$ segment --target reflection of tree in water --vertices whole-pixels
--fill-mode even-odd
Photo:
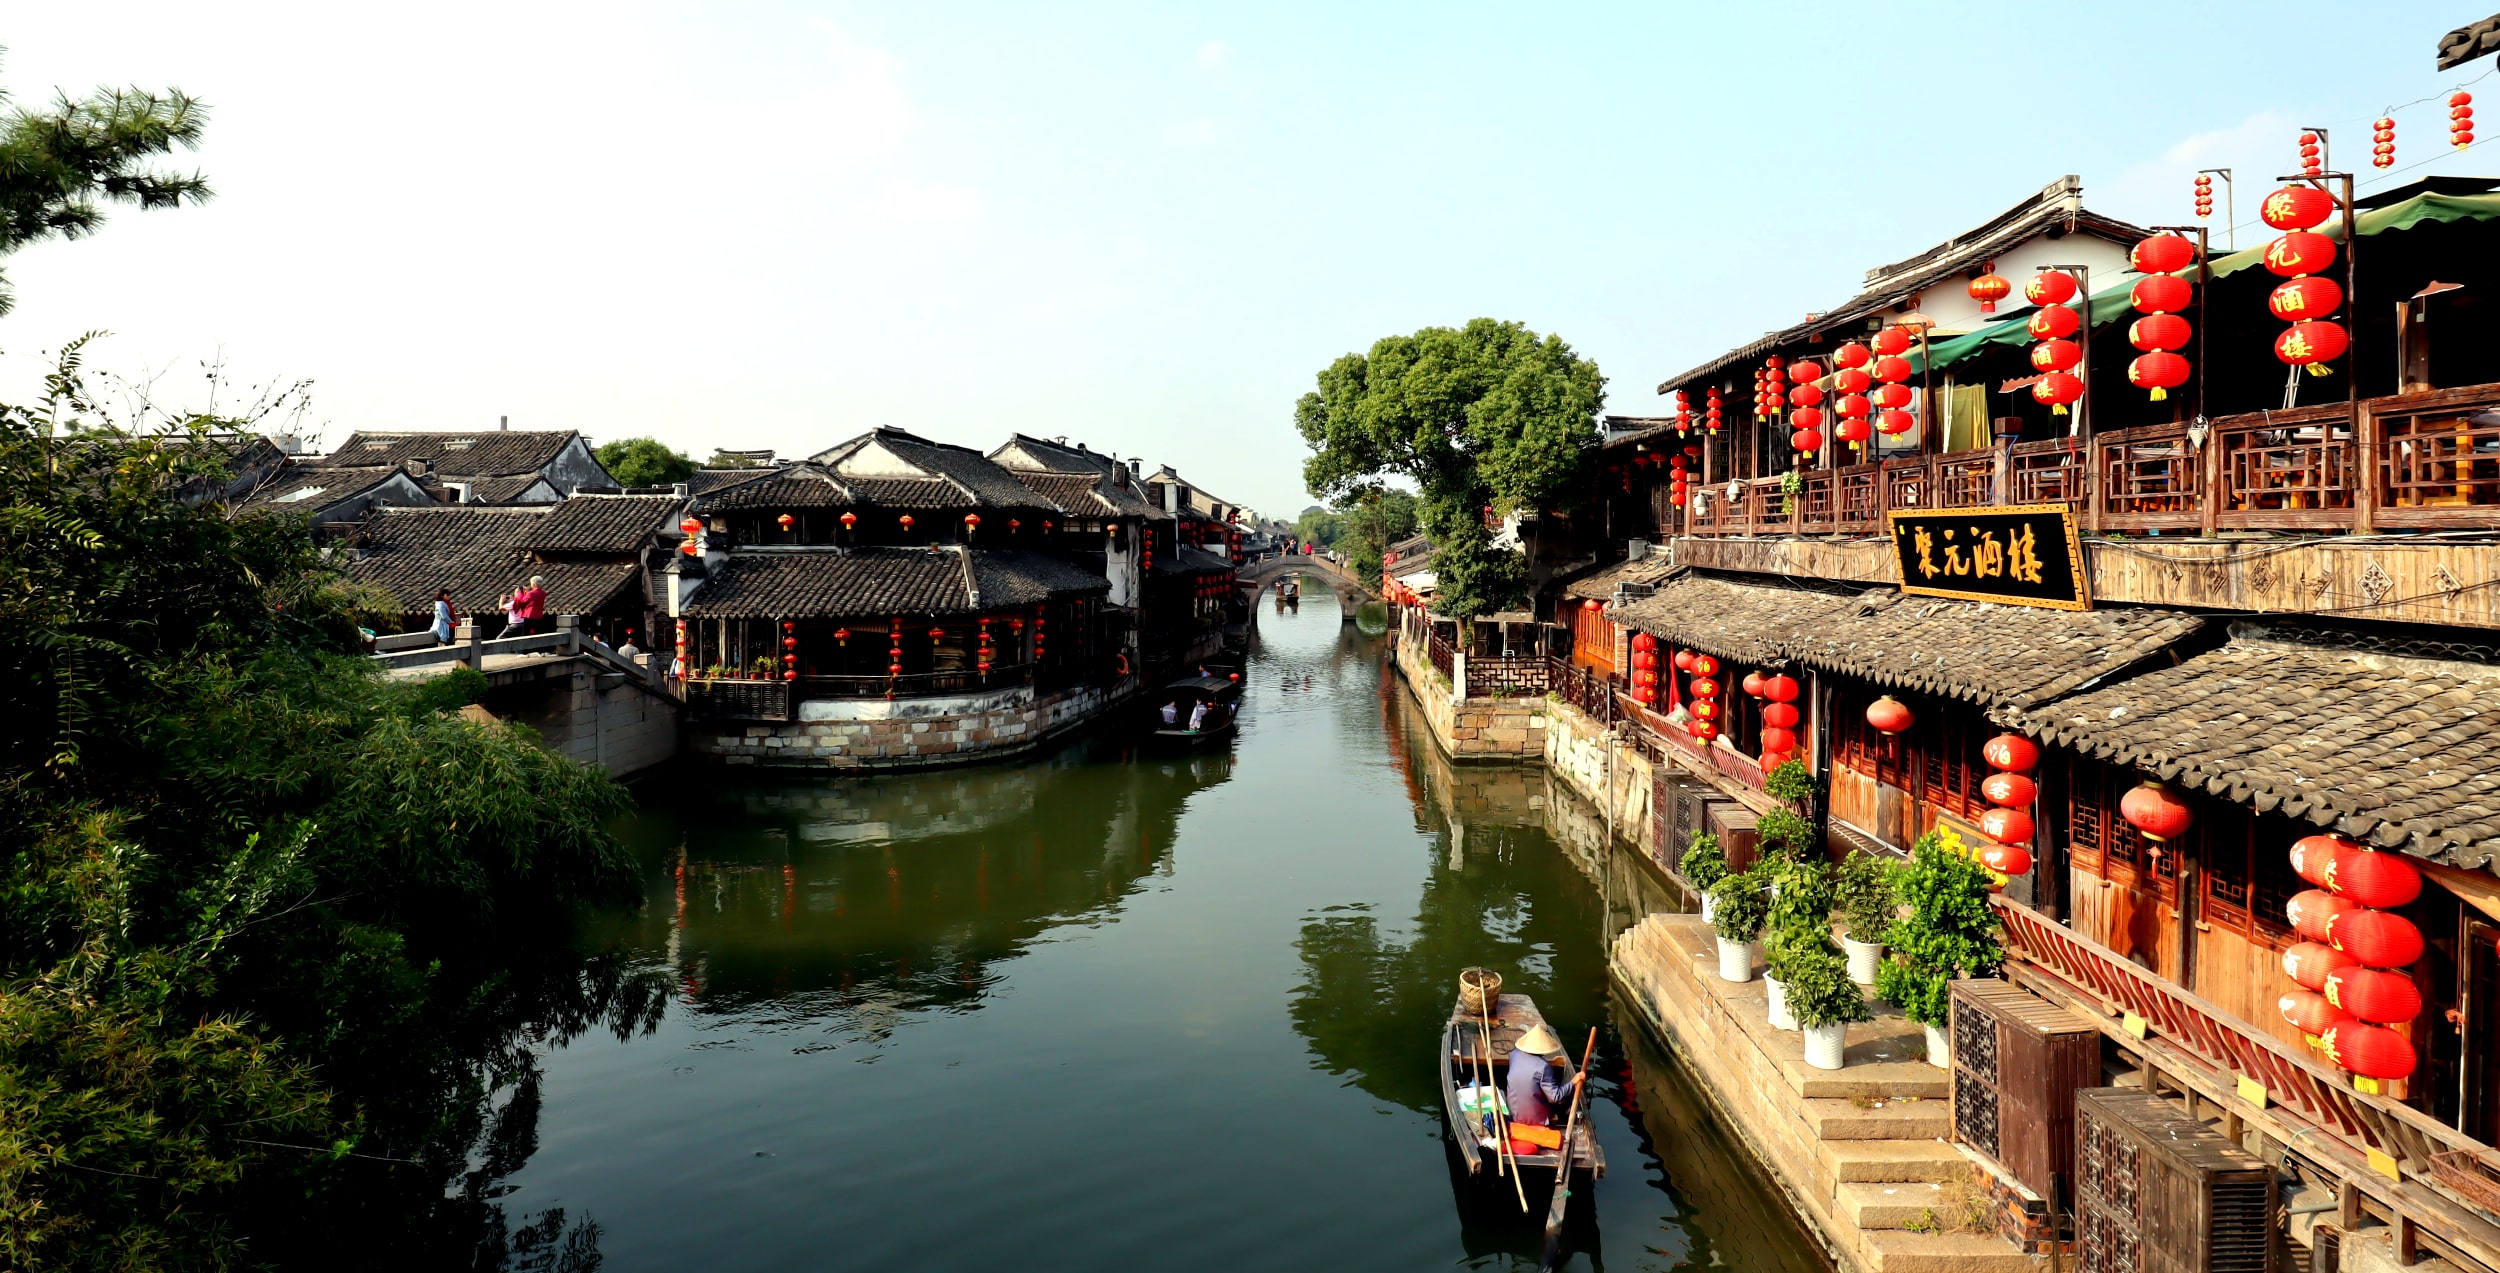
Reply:
[[[1165,863],[1187,797],[1230,776],[1227,753],[1130,759],[1107,741],[1024,764],[832,781],[722,784],[645,817],[637,831],[660,859],[641,915],[615,924],[613,939],[664,961],[676,974],[680,1001],[698,1019],[739,1026],[742,1037],[707,1040],[714,1046],[743,1047],[754,1034],[805,1033],[802,1052],[877,1043],[915,1013],[976,1009],[1000,977],[992,967],[1059,925],[1101,920]]]

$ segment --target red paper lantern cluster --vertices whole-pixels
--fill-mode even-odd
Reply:
[[[2278,337],[2274,347],[2278,359],[2318,375],[2331,374],[2326,363],[2344,354],[2349,342],[2344,326],[2326,319],[2345,299],[2332,280],[2317,276],[2335,260],[2335,241],[2312,230],[2339,210],[2334,196],[2311,186],[2287,186],[2270,194],[2261,207],[2261,216],[2269,226],[2285,232],[2265,250],[2264,263],[2270,271],[2287,279],[2269,298],[2269,309],[2293,324]]]
[[[1677,454],[1668,460],[1672,470],[1670,501],[1675,507],[1683,507],[1688,503],[1690,474],[1688,456]]]
[[[889,619],[889,676],[898,676],[903,672],[902,655],[902,630],[900,617]]]
[[[2083,383],[2070,369],[2081,361],[2082,348],[2072,340],[2083,327],[2079,315],[2065,303],[2077,294],[2076,279],[2063,271],[2049,270],[2037,274],[2025,287],[2025,298],[2037,307],[2026,328],[2034,339],[2033,364],[2044,373],[2030,389],[2036,401],[2049,405],[2054,414],[2067,414],[2067,405],[2082,397]]]
[[[2131,252],[2130,265],[2145,276],[2130,293],[2133,306],[2147,315],[2130,326],[2129,341],[2143,353],[2129,364],[2129,383],[2148,390],[2151,401],[2165,400],[2168,390],[2185,383],[2191,369],[2188,360],[2176,352],[2187,345],[2193,333],[2190,324],[2175,311],[2185,308],[2193,289],[2178,273],[2196,263],[2197,247],[2192,241],[2172,232],[2143,239]],[[2159,279],[2178,286],[2149,286]]]
[[[1914,345],[1909,329],[1898,326],[1888,326],[1879,331],[1874,338],[1875,358],[1872,369],[1873,378],[1880,383],[1875,394],[1875,405],[1882,409],[1875,422],[1876,430],[1891,436],[1904,433],[1915,426],[1915,418],[1905,409],[1914,399],[1906,383],[1913,373],[1912,365],[1904,355]]]
[[[2285,952],[2284,972],[2325,1005],[2285,997],[2287,1020],[2297,1007],[2302,1016],[2293,1022],[2336,1064],[2366,1079],[2402,1079],[2413,1073],[2413,1047],[2400,1030],[2421,1014],[2422,999],[2410,976],[2400,970],[2420,959],[2426,947],[2421,932],[2409,919],[2382,908],[2405,905],[2420,895],[2421,871],[2401,855],[2378,852],[2340,836],[2321,834],[2297,840],[2288,855],[2296,875],[2320,887],[2297,894],[2286,907],[2288,916],[2305,941]]]
[[[1722,688],[1715,678],[1719,670],[1718,660],[1709,655],[1687,650],[1676,653],[1676,665],[1691,674],[1688,690],[1693,701],[1688,709],[1690,720],[1688,730],[1692,737],[1705,744],[1717,738],[1721,731],[1718,720],[1722,706],[1717,701]]]
[[[1688,390],[1676,389],[1675,394],[1676,426],[1680,435],[1689,433],[1692,418],[1691,405]]]
[[[2393,166],[2395,153],[2394,131],[2395,125],[2391,117],[2382,117],[2374,121],[2372,166],[2383,169]]]
[[[1657,703],[1658,670],[1655,638],[1648,633],[1637,633],[1631,640],[1632,681],[1634,698],[1646,706],[1653,706]]]
[[[2037,764],[2038,748],[2020,735],[2004,734],[1992,739],[1983,747],[1983,757],[1996,771],[1981,783],[1981,793],[1993,806],[1981,817],[1979,830],[1995,843],[1981,852],[1981,863],[2004,877],[2027,874],[2034,864],[2026,846],[2036,830],[2029,809],[2037,797],[2037,785],[2027,774]]]
[[[2213,210],[2213,175],[2200,173],[2194,179],[2194,199],[2195,215],[2201,219],[2209,219]]]
[[[2473,145],[2473,114],[2471,93],[2461,90],[2450,95],[2448,100],[2452,147],[2462,150]]]
[[[1715,384],[1707,390],[1705,405],[1705,422],[1709,433],[1716,434],[1721,431],[1723,420],[1723,403],[1721,391]]]
[[[2298,137],[2299,155],[2304,176],[2313,178],[2322,176],[2324,172],[2323,142],[2317,133],[2304,131]]]
[[[1978,302],[1981,313],[1994,313],[1998,302],[2011,294],[2012,286],[2009,281],[1995,273],[1995,262],[1983,263],[1981,275],[1972,278],[1967,287],[1969,297]]]

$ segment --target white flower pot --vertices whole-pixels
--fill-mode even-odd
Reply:
[[[1768,994],[1768,1021],[1775,1029],[1794,1030],[1798,1028],[1798,1023],[1793,1013],[1789,1011],[1786,999],[1784,983],[1766,974],[1764,980]]]
[[[1845,1064],[1846,1022],[1803,1028],[1805,1059],[1810,1066],[1828,1070],[1842,1069]]]
[[[1708,892],[1704,890],[1701,894],[1701,904],[1700,915],[1705,924],[1715,919],[1716,905],[1714,897]]]
[[[1936,1026],[1924,1026],[1928,1063],[1939,1068],[1950,1068],[1952,1063],[1949,1037],[1944,1030]]]
[[[1863,942],[1843,937],[1842,942],[1847,960],[1848,975],[1855,984],[1871,987],[1876,984],[1878,970],[1885,947],[1881,942]]]
[[[1752,979],[1752,964],[1757,949],[1754,943],[1732,942],[1722,936],[1718,939],[1719,961],[1719,974],[1722,980],[1735,983],[1742,983]]]

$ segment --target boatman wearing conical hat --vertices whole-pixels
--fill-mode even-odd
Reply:
[[[1516,1043],[1511,1053],[1505,1094],[1510,1122],[1535,1126],[1553,1126],[1558,1120],[1558,1110],[1566,1104],[1574,1087],[1581,1082],[1582,1076],[1569,1071],[1566,1054],[1557,1038],[1542,1024],[1532,1026]]]

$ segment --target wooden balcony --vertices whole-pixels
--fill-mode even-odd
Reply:
[[[2342,403],[2216,419],[2200,443],[2185,423],[2153,425],[2093,435],[1807,471],[1800,490],[1784,497],[1777,477],[1744,480],[1701,485],[1682,532],[1699,536],[1857,536],[1883,533],[1889,511],[2061,503],[2071,505],[2088,531],[2206,535],[2222,532],[2367,532],[2500,528],[2500,383],[2363,400],[2357,416]]]

